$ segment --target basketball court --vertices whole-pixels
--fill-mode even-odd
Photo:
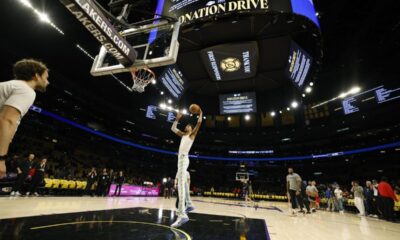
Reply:
[[[381,239],[394,240],[400,238],[400,231],[397,223],[390,223],[370,218],[360,218],[353,214],[343,214],[321,211],[316,214],[308,215],[290,216],[288,205],[284,203],[268,202],[260,202],[257,210],[251,206],[245,206],[243,201],[226,200],[215,198],[193,198],[196,209],[191,215],[191,221],[178,229],[168,227],[173,221],[175,199],[169,200],[153,197],[94,198],[88,197],[79,198],[73,197],[56,197],[22,198],[14,199],[1,197],[0,202],[2,207],[0,211],[1,239],[54,239],[55,235],[59,239],[86,239],[90,238],[103,239],[250,239],[265,240],[308,239]]]

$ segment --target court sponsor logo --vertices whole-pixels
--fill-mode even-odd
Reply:
[[[126,41],[114,28],[111,24],[92,1],[88,0],[60,0],[65,6],[84,26],[108,51],[114,57],[122,64],[128,66],[132,65],[132,64],[136,58],[136,52]]]
[[[221,59],[220,65],[221,69],[226,72],[233,72],[239,70],[242,64],[241,63],[239,59],[231,57],[227,58],[226,58],[222,60]]]

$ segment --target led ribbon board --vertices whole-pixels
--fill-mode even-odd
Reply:
[[[60,0],[61,2],[81,23],[106,49],[118,62],[126,67],[128,67],[132,65],[136,59],[137,53],[132,47],[115,29],[112,25],[102,13],[93,1],[87,0]]]

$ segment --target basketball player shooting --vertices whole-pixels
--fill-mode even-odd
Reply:
[[[187,189],[185,187],[187,183],[187,178],[186,174],[189,164],[189,152],[201,125],[203,117],[203,113],[199,106],[195,104],[192,104],[189,109],[190,112],[194,114],[199,114],[199,117],[196,126],[193,128],[191,124],[186,124],[184,132],[180,131],[177,127],[178,123],[182,116],[182,113],[177,113],[177,116],[171,128],[172,131],[181,138],[178,155],[178,168],[177,172],[178,184],[178,189],[179,201],[177,213],[178,218],[170,227],[179,227],[190,220],[189,219],[185,208],[186,198],[188,193],[186,193]]]

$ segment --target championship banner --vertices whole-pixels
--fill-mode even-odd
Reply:
[[[96,6],[94,2],[90,0],[60,0],[61,2],[83,25],[106,49],[117,61],[126,67],[128,67],[132,65],[136,59],[137,53],[129,43],[119,34],[108,20],[102,13],[100,9]]]

